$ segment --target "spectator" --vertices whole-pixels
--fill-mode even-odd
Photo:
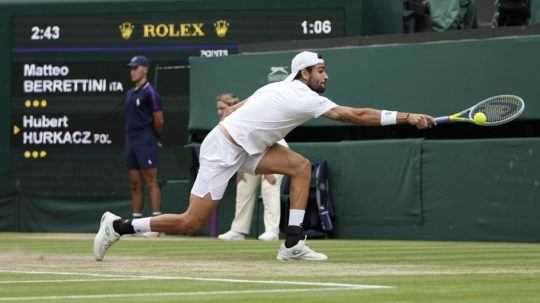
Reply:
[[[531,16],[530,5],[530,0],[515,0],[511,1],[505,0],[495,0],[495,12],[492,23],[493,27],[508,26],[520,26],[527,25]]]
[[[433,30],[441,32],[451,30],[471,29],[478,28],[477,11],[475,0],[429,0],[429,6]]]
[[[404,0],[403,4],[404,6],[404,32],[407,33],[418,32],[431,31],[432,27],[430,14],[429,7],[429,0]]]

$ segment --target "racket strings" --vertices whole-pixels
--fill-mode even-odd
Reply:
[[[513,96],[496,96],[480,104],[473,110],[472,115],[480,112],[485,114],[487,119],[487,123],[492,123],[504,121],[511,119],[515,117],[520,114],[523,108],[524,104],[522,100]]]

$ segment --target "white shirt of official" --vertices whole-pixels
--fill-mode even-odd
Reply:
[[[244,105],[227,117],[221,122],[235,141],[250,155],[262,153],[269,147],[285,137],[290,131],[309,120],[318,117],[337,106],[337,104],[313,91],[307,85],[300,81],[283,81],[269,84],[262,87],[249,97]]]

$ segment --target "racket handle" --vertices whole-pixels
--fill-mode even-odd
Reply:
[[[449,116],[444,116],[442,117],[436,117],[435,120],[437,124],[442,124],[449,123],[450,121],[450,120]]]

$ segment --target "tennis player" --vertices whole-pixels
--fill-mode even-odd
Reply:
[[[324,61],[317,53],[305,51],[294,56],[291,65],[291,74],[283,81],[266,85],[259,89],[245,101],[229,108],[230,114],[207,135],[201,146],[199,171],[191,192],[189,208],[183,214],[164,214],[159,216],[136,219],[123,219],[109,212],[103,214],[98,232],[94,241],[94,254],[97,261],[102,260],[108,248],[125,234],[144,233],[149,231],[183,234],[192,234],[207,222],[225,192],[228,182],[236,172],[243,171],[258,174],[283,174],[291,177],[289,220],[285,240],[278,250],[277,259],[281,261],[294,260],[326,260],[327,256],[313,250],[306,245],[301,225],[304,217],[309,191],[311,168],[309,160],[294,151],[275,143],[284,138],[292,130],[310,119],[322,116],[334,120],[365,126],[379,126],[399,124],[409,124],[421,129],[428,128],[434,125],[436,121],[429,115],[363,108],[340,106],[320,94],[325,91],[328,78]]]

